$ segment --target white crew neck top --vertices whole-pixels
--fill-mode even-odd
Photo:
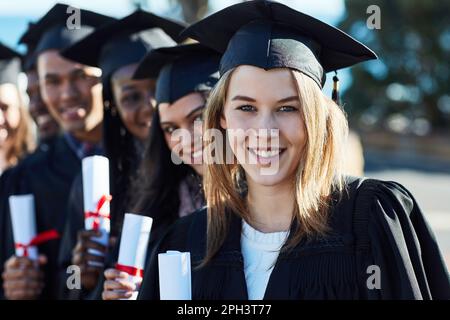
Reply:
[[[289,231],[268,233],[261,232],[255,229],[243,220],[242,221],[241,248],[244,260],[244,270],[249,300],[262,300],[272,271],[276,262],[281,248],[288,237]]]

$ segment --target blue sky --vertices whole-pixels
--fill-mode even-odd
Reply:
[[[101,13],[119,18],[127,15],[133,11],[132,0],[64,0],[60,1],[48,0],[0,0],[0,41],[20,51],[24,49],[16,44],[20,36],[25,30],[29,21],[34,21],[44,14],[57,2],[66,3],[76,7],[92,10]],[[335,25],[343,16],[345,12],[344,0],[281,0],[280,2],[285,4],[298,10],[311,15],[330,24]],[[179,10],[174,10],[171,0],[147,0],[148,5],[147,9],[157,14],[164,16],[169,16],[176,19],[181,19]],[[240,2],[239,0],[210,0],[210,7],[211,13],[233,4]],[[348,72],[342,72],[340,77],[343,81],[342,90],[349,84]],[[330,93],[330,87],[331,81],[327,81],[325,91]]]

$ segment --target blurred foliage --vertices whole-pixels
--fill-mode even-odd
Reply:
[[[378,126],[382,125],[391,114],[399,114],[411,120],[421,118],[428,120],[432,130],[438,131],[450,128],[450,82],[449,75],[450,41],[450,1],[412,0],[345,0],[346,15],[338,26],[372,48],[379,57],[378,61],[364,63],[351,69],[353,85],[343,96],[343,101],[352,121],[367,118],[375,119]],[[366,22],[370,14],[365,12],[370,5],[377,5],[380,9],[381,29],[368,29]]]
[[[208,10],[208,0],[166,0],[171,7],[180,7],[184,22],[192,23],[201,19],[207,14]],[[162,1],[160,0],[130,0],[133,7],[145,9],[144,10],[148,8],[149,3],[156,1]]]

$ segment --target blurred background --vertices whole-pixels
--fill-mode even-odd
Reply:
[[[354,68],[339,71],[341,100],[348,115],[352,132],[348,148],[349,166],[356,172],[371,177],[399,182],[409,189],[415,196],[435,232],[447,262],[450,267],[450,85],[449,72],[450,50],[450,1],[412,0],[285,0],[280,2],[340,28],[371,47],[379,56],[379,60],[365,63]],[[188,22],[193,22],[222,8],[241,1],[229,0],[74,0],[61,2],[117,17],[125,16],[138,7],[161,15]],[[36,20],[57,2],[52,0],[0,0],[0,41],[20,51],[24,49],[17,45],[18,38],[25,30],[29,21]],[[331,74],[328,78],[324,92],[331,97]],[[375,26],[375,28],[368,27],[368,20]],[[360,154],[362,148],[363,157],[353,156]]]

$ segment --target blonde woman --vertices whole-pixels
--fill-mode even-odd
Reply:
[[[8,168],[17,164],[19,160],[29,152],[30,152],[34,144],[32,133],[30,128],[31,124],[29,115],[24,106],[20,91],[17,85],[18,75],[20,71],[20,61],[18,58],[18,54],[0,43],[0,174]]]
[[[139,299],[159,299],[159,290],[157,253],[169,250],[190,251],[192,266],[192,299],[450,299],[450,288],[448,274],[435,241],[413,196],[403,187],[396,183],[344,176],[341,172],[342,152],[348,128],[345,115],[339,106],[321,92],[325,72],[345,67],[376,57],[372,51],[341,31],[283,5],[267,1],[249,1],[225,9],[189,27],[184,34],[222,52],[221,78],[210,96],[205,116],[205,143],[215,147],[214,164],[209,153],[204,184],[207,207],[179,221],[164,237],[146,269]],[[219,130],[228,141],[221,146],[218,139],[208,139],[208,131]],[[219,162],[220,158],[226,158],[230,148],[235,162]]]

